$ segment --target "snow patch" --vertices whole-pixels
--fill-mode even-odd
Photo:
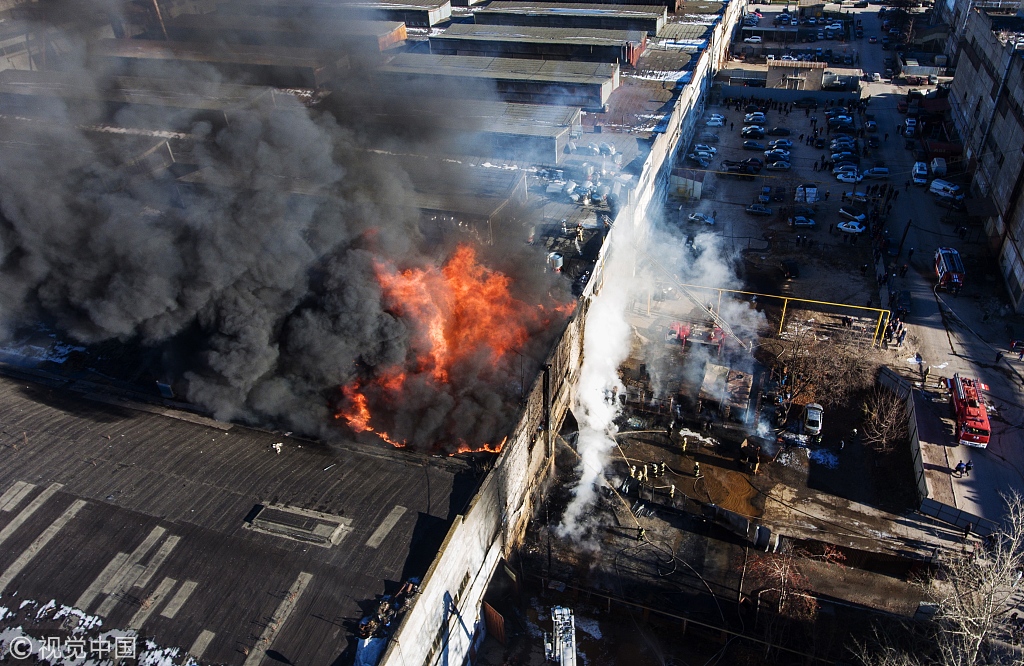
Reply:
[[[575,617],[575,624],[576,628],[597,640],[601,640],[603,636],[599,626],[599,621],[577,615]]]

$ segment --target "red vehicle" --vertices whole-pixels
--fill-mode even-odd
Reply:
[[[957,250],[952,248],[938,248],[935,253],[935,270],[938,280],[938,288],[944,289],[955,296],[963,287],[965,275],[965,270],[960,256]]]
[[[955,415],[957,435],[960,444],[980,448],[986,448],[990,440],[990,425],[985,403],[981,396],[980,391],[988,390],[988,386],[975,379],[962,379],[956,373],[953,377],[945,380],[951,396],[951,400]]]

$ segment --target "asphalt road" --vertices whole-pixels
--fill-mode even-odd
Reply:
[[[911,269],[906,278],[897,278],[896,290],[907,289],[913,293],[913,306],[908,321],[911,337],[930,371],[928,385],[934,388],[936,376],[948,377],[957,372],[964,376],[977,377],[990,386],[988,398],[993,407],[991,444],[984,450],[959,446],[946,449],[950,468],[960,460],[973,460],[975,467],[972,476],[954,481],[954,491],[960,508],[993,520],[1002,515],[1001,492],[1024,491],[1024,437],[1020,434],[1024,416],[1023,364],[1009,350],[1005,326],[1010,317],[1000,314],[1000,305],[1008,302],[1003,281],[984,281],[981,276],[968,274],[965,288],[958,297],[932,292],[936,282],[932,266],[933,252],[940,246],[958,247],[968,265],[993,265],[997,260],[982,242],[966,243],[953,234],[954,225],[942,220],[946,210],[935,206],[925,187],[904,188],[914,161],[912,152],[905,149],[894,128],[905,117],[897,112],[896,104],[910,88],[883,83],[865,83],[862,95],[873,97],[869,108],[879,125],[879,133],[889,132],[890,138],[877,152],[892,172],[891,182],[901,188],[886,226],[897,244],[909,220],[910,224],[902,254],[895,260],[897,267],[909,262]],[[857,40],[864,72],[885,72],[884,58],[891,56],[893,51],[883,51],[880,44],[869,45],[866,39]],[[853,11],[864,20],[866,37],[883,34],[875,6]],[[900,358],[900,371],[916,370],[918,366],[909,362],[910,352]],[[912,259],[907,259],[911,248],[915,249]],[[886,302],[885,288],[879,296]],[[1004,352],[997,364],[997,352]]]

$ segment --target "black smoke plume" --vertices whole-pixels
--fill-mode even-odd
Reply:
[[[437,264],[451,251],[451,241],[425,238],[407,177],[391,160],[375,160],[366,149],[388,144],[377,126],[371,138],[361,125],[368,79],[361,71],[334,83],[333,104],[311,109],[292,94],[266,95],[231,113],[228,123],[215,123],[183,110],[131,107],[113,114],[104,105],[49,103],[14,118],[0,105],[0,125],[4,135],[0,167],[0,335],[43,323],[67,338],[85,344],[116,341],[169,351],[163,373],[184,388],[186,398],[219,418],[287,429],[329,439],[343,431],[334,414],[338,388],[409,360],[412,323],[386,307],[373,267],[380,261],[403,267]],[[519,405],[521,358],[508,359],[505,374],[464,368],[447,386],[411,382],[407,401],[389,407],[388,425],[417,448],[448,448],[460,439],[472,444],[500,441]],[[554,292],[568,301],[562,287],[543,275],[543,261],[519,227],[497,230],[494,247],[480,249],[493,265],[514,277],[517,297],[539,303]],[[89,61],[89,42],[109,32],[100,26],[46,25],[53,47],[48,66],[74,75],[79,83],[103,90],[119,85],[110,72]],[[168,151],[187,147],[187,158],[155,172],[136,167],[137,135],[161,128],[174,132]],[[212,86],[240,83],[204,67],[167,64],[159,75],[170,81],[207,81]],[[557,330],[537,330],[522,354],[531,373]],[[447,129],[421,128],[418,151],[426,139],[444,143]],[[97,4],[117,24],[123,7]],[[204,176],[183,185],[182,170]],[[416,117],[415,99],[407,100],[409,119]],[[111,127],[145,130],[119,133]]]

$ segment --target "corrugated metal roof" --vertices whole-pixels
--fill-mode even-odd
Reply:
[[[657,35],[658,39],[681,40],[688,40],[705,39],[713,26],[710,24],[688,23],[668,23],[661,29]]]
[[[360,8],[393,9],[391,10],[414,9],[428,10],[441,8],[450,4],[449,0],[308,0],[246,0],[246,4],[254,6],[276,6],[296,8],[309,8],[314,9],[321,8],[334,9],[347,7]]]
[[[677,15],[696,14],[719,14],[723,12],[727,2],[723,2],[708,0],[684,0],[678,3]]]
[[[535,81],[603,84],[616,77],[618,65],[614,63],[599,63],[568,61],[548,61],[544,60],[408,53],[400,53],[380,68],[380,72],[431,75],[442,74],[481,78],[516,78]]]
[[[625,16],[637,18],[650,18],[654,19],[667,16],[667,7],[652,5],[630,5],[566,3],[524,2],[513,2],[500,0],[492,3],[476,12],[481,13],[533,14],[544,15],[582,15],[591,16],[604,15]]]
[[[416,118],[429,118],[428,125],[470,132],[483,131],[502,134],[536,136],[558,136],[573,125],[580,122],[580,107],[514,103],[508,102],[442,98],[418,98]],[[378,99],[381,108],[368,111],[369,115],[382,119],[393,116],[387,109],[402,109],[403,104],[389,104],[387,97]],[[393,117],[398,120],[405,118],[407,111],[395,112]]]
[[[469,24],[453,24],[441,34],[430,38],[431,40],[438,39],[468,40],[502,42],[531,42],[606,45],[612,46],[624,44],[628,42],[642,43],[647,35],[643,31],[629,30],[609,30],[561,27],[517,26]]]
[[[278,32],[296,32],[308,34],[335,34],[343,36],[366,36],[379,37],[388,35],[401,29],[404,24],[395,21],[347,20],[315,20],[295,19],[237,14],[183,14],[166,21],[167,27],[187,29],[218,30],[244,30]]]

